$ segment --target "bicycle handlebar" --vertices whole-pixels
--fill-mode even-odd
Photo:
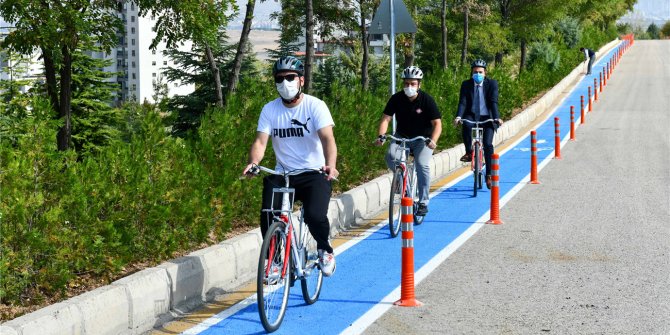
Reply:
[[[489,122],[494,122],[497,121],[493,119],[489,119],[482,121],[472,121],[468,119],[460,119],[461,122],[468,122],[468,123],[476,125]]]
[[[409,139],[405,138],[399,138],[392,135],[385,135],[382,140],[382,144],[386,139],[387,138],[389,138],[396,141],[403,142],[412,142],[417,140],[421,140],[427,143],[432,140],[430,138],[422,136],[417,136],[413,138]]]
[[[254,164],[247,173],[248,174],[256,176],[260,174],[261,171],[271,174],[276,175],[287,177],[288,176],[294,176],[303,173],[308,172],[312,172],[316,171],[322,174],[327,175],[325,171],[321,168],[317,169],[298,169],[286,172],[280,172],[260,165]],[[332,179],[337,181],[337,178],[332,178]]]

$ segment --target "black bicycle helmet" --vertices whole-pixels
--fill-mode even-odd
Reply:
[[[485,69],[486,69],[487,65],[487,64],[484,60],[480,59],[476,59],[476,60],[472,62],[471,67],[472,68],[477,67],[481,67]]]
[[[401,79],[415,79],[420,80],[423,78],[423,74],[422,70],[418,67],[414,66],[411,66],[404,69],[402,74]]]
[[[291,56],[283,56],[277,60],[274,64],[273,69],[273,76],[280,72],[290,71],[297,72],[302,77],[304,73],[304,66],[302,62],[298,58]]]

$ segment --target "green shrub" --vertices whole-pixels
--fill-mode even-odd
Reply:
[[[650,39],[660,39],[660,29],[656,24],[652,22],[648,27],[646,31]]]
[[[569,17],[565,17],[556,23],[556,32],[561,36],[564,43],[568,48],[573,48],[578,45],[581,39],[582,32],[580,27],[579,22],[576,18]]]
[[[554,46],[554,45],[546,41],[541,42],[535,42],[530,44],[530,49],[528,55],[528,65],[530,69],[538,67],[543,67],[552,71],[556,71],[560,66],[560,62],[561,58],[559,53]]]

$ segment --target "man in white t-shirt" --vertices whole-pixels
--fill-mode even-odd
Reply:
[[[276,61],[273,67],[273,74],[280,97],[266,104],[262,109],[258,124],[256,137],[251,146],[248,163],[243,172],[246,176],[252,167],[259,164],[264,155],[267,144],[270,137],[277,162],[275,170],[288,172],[300,169],[323,169],[325,177],[319,171],[307,172],[289,177],[290,187],[295,188],[295,199],[303,202],[304,218],[317,245],[321,270],[326,277],[332,275],[335,269],[335,258],[329,240],[330,226],[327,214],[332,189],[330,181],[338,176],[336,165],[337,149],[333,133],[334,122],[327,106],[322,100],[302,92],[304,67],[301,61],[291,56],[285,56]],[[283,177],[272,175],[264,178],[262,208],[270,208],[273,187],[284,187]],[[261,230],[264,237],[269,224],[267,215],[261,214]]]

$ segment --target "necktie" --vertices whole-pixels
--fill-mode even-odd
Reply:
[[[475,85],[475,90],[473,100],[473,104],[472,108],[474,115],[475,113],[476,120],[478,120],[480,115],[480,90],[481,86],[479,85]]]

